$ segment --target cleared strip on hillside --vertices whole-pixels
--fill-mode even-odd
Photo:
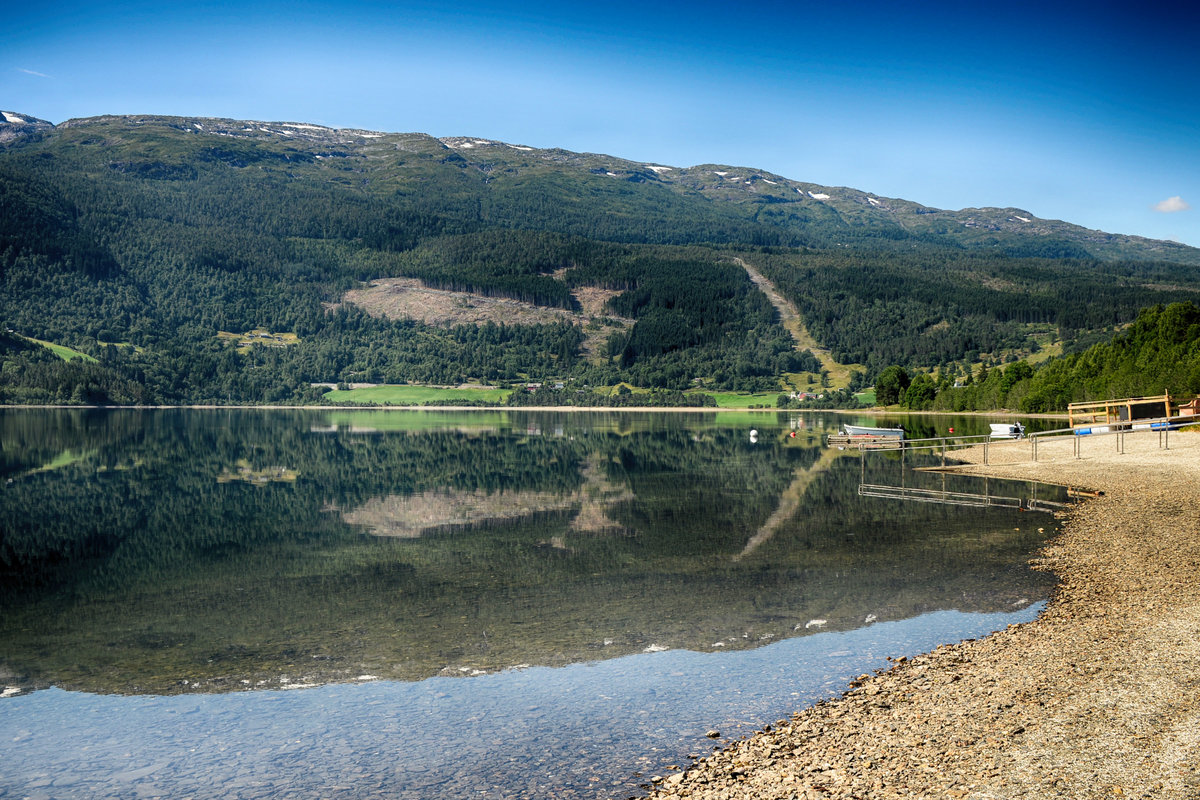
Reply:
[[[833,387],[844,387],[849,385],[851,371],[855,369],[866,370],[862,365],[842,364],[834,360],[829,350],[820,346],[808,331],[796,306],[779,292],[772,282],[754,267],[743,259],[734,257],[733,261],[746,270],[751,279],[768,298],[778,311],[783,325],[796,340],[796,350],[809,350],[821,363],[823,368],[828,371]]]

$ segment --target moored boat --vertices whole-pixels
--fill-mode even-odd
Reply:
[[[893,438],[904,438],[904,430],[902,427],[888,428],[843,424],[843,430],[845,435],[854,437],[863,436]]]
[[[996,439],[1019,439],[1024,438],[1025,427],[1017,421],[1016,423],[990,423],[990,433],[989,438]]]

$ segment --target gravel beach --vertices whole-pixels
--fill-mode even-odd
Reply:
[[[1126,434],[1122,453],[1116,436],[1081,439],[1078,459],[1071,438],[1042,441],[1034,464],[1029,442],[992,443],[986,468],[981,448],[959,454],[966,472],[1063,484],[1103,493],[1064,512],[1064,528],[1035,559],[1035,568],[1052,570],[1062,581],[1039,619],[980,639],[946,646],[852,682],[843,696],[805,710],[745,739],[724,745],[686,770],[658,776],[652,797],[709,799],[800,798],[1200,798],[1200,432],[1171,432],[1165,449],[1158,433]]]

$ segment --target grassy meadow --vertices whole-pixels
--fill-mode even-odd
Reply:
[[[369,404],[407,406],[421,406],[433,404],[449,405],[482,403],[500,405],[506,401],[512,390],[486,387],[474,388],[457,388],[408,385],[381,385],[345,390],[332,390],[324,395],[325,402],[337,404]]]

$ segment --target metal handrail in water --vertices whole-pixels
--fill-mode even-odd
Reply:
[[[942,457],[942,466],[945,466],[946,453],[954,449],[962,449],[983,444],[984,448],[984,464],[987,465],[989,456],[988,444],[996,438],[988,434],[982,435],[958,435],[917,439],[901,439],[895,447],[904,451],[916,451],[927,450],[936,452],[940,450]],[[857,443],[851,442],[847,446],[856,447],[861,450],[870,449],[876,449],[868,442]]]
[[[859,485],[858,492],[859,496],[973,507],[996,507],[1013,508],[1050,513],[1068,507],[1068,504],[1034,498],[1027,499],[986,494],[959,492],[945,490],[923,489],[912,487],[900,487],[865,483]]]

